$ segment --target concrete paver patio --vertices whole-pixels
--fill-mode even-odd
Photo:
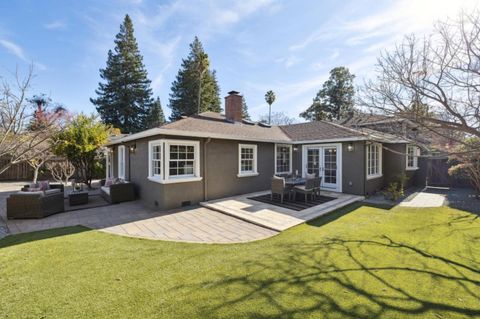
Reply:
[[[228,243],[247,242],[267,238],[277,234],[276,232],[206,208],[198,207],[185,208],[166,212],[157,212],[146,208],[138,201],[61,213],[41,219],[17,220],[6,220],[6,198],[13,192],[18,190],[24,183],[0,183],[0,238],[6,235],[7,226],[9,234],[15,234],[49,229],[54,228],[82,225],[94,229],[118,235],[137,237],[159,240],[165,240],[204,243]]]
[[[199,203],[201,206],[218,211],[267,228],[277,231],[282,231],[305,222],[316,218],[338,209],[354,202],[364,200],[363,196],[350,195],[341,193],[322,191],[321,194],[327,196],[336,198],[333,200],[301,211],[297,211],[250,199],[249,198],[269,193],[268,191],[264,191],[254,193],[246,194]]]

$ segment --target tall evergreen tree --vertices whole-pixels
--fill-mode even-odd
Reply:
[[[127,14],[120,28],[120,32],[116,35],[114,51],[109,50],[108,55],[106,69],[100,69],[100,75],[104,83],[100,82],[99,87],[95,92],[98,97],[89,99],[95,106],[103,121],[104,122],[118,128],[124,133],[132,133],[140,131],[146,128],[146,120],[153,103],[152,91],[145,67],[134,34],[133,23]]]
[[[354,94],[355,92],[353,82],[355,75],[351,74],[347,67],[336,67],[330,71],[330,77],[323,85],[322,89],[317,94],[313,101],[312,105],[299,116],[311,121],[340,119],[346,117],[349,113],[353,111],[354,105]]]
[[[170,96],[169,105],[172,111],[170,118],[173,121],[178,119],[183,115],[189,116],[201,112],[210,111],[221,112],[221,105],[219,93],[220,89],[217,82],[215,71],[209,69],[210,63],[201,43],[196,36],[190,46],[190,52],[186,59],[183,59],[181,67],[178,72],[176,79],[172,84]]]
[[[242,95],[242,115],[243,119],[249,120],[250,122],[251,118],[248,112],[248,106],[244,97]]]
[[[159,97],[157,97],[157,98],[153,104],[147,117],[147,123],[146,121],[147,127],[145,128],[151,128],[158,127],[164,124],[165,122],[165,118],[164,114]]]

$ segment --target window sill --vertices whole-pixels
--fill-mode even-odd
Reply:
[[[149,179],[150,181],[162,184],[172,184],[176,183],[193,182],[200,181],[204,178],[200,177],[193,177],[181,178],[164,180],[157,178],[152,177],[148,177],[148,181]]]
[[[237,174],[237,177],[241,178],[244,177],[252,177],[257,176],[259,175],[258,171],[257,173],[241,173]]]
[[[406,170],[408,171],[412,171],[417,170],[420,168],[418,167],[407,167]]]
[[[367,176],[367,178],[365,179],[370,180],[375,179],[383,177],[383,174],[379,174],[375,175]]]

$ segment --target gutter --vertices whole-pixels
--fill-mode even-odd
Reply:
[[[203,172],[204,178],[204,184],[203,182],[204,190],[204,201],[208,201],[208,180],[207,161],[207,143],[208,145],[211,141],[211,138],[209,137],[204,143],[204,154],[203,158],[204,174]]]

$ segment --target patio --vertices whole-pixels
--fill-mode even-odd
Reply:
[[[201,206],[221,212],[263,227],[278,231],[282,231],[305,222],[316,218],[355,202],[363,200],[364,196],[351,195],[340,193],[326,191],[322,191],[321,195],[327,197],[332,197],[333,199],[318,205],[300,210],[295,210],[283,207],[273,204],[259,201],[252,198],[270,194],[270,191],[262,191],[209,201],[200,203]]]

